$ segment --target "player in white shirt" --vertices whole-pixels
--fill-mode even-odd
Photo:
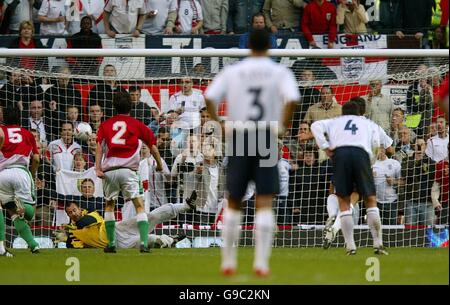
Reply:
[[[425,152],[425,154],[437,163],[448,158],[448,152],[449,136],[447,130],[447,123],[445,119],[441,117],[437,119],[437,128],[438,134],[431,138],[427,142],[427,146]]]
[[[278,144],[277,140],[278,132],[283,133],[278,127],[274,132],[269,126],[275,124],[283,129],[289,124],[295,106],[300,97],[297,84],[293,73],[287,68],[274,62],[267,56],[267,52],[270,47],[270,34],[264,30],[255,30],[250,34],[249,45],[252,51],[250,57],[224,69],[214,80],[206,92],[207,107],[212,119],[220,121],[216,111],[218,104],[224,100],[227,100],[227,119],[226,126],[234,125],[234,128],[227,128],[227,140],[229,148],[240,150],[235,154],[227,150],[228,160],[227,180],[228,200],[229,204],[224,215],[224,227],[222,231],[224,242],[221,267],[223,275],[231,275],[236,272],[237,262],[237,249],[232,245],[239,241],[239,226],[241,219],[241,200],[245,194],[249,180],[256,183],[255,251],[255,256],[253,268],[257,276],[267,276],[270,272],[269,263],[275,223],[272,203],[274,195],[279,193],[279,175],[277,166],[278,156]],[[265,152],[257,150],[255,140],[263,139],[270,142],[269,151]],[[239,123],[243,124],[247,123],[247,128],[236,128]]]
[[[139,37],[141,33],[142,27],[145,20],[145,16],[146,12],[145,7],[144,0],[108,0],[104,8],[104,21],[105,31],[108,36],[115,39],[116,34],[133,34],[134,37]]]
[[[360,116],[360,108],[357,102],[350,101],[342,107],[342,116],[334,119],[317,121],[312,124],[311,129],[317,144],[321,149],[326,150],[327,155],[332,158],[334,170],[334,178],[336,191],[339,201],[341,226],[346,244],[348,256],[356,254],[356,246],[353,234],[353,221],[350,209],[350,196],[356,187],[357,192],[364,198],[367,214],[367,220],[374,242],[374,254],[388,254],[384,248],[382,240],[380,213],[377,207],[375,187],[370,160],[373,156],[373,149],[380,147],[380,139],[379,130],[373,122]]]
[[[327,199],[327,206],[328,218],[324,230],[324,240],[323,245],[324,249],[328,249],[336,237],[341,228],[339,206],[338,199],[334,191],[334,185],[332,185],[332,190]],[[395,151],[393,147],[392,148],[393,141],[380,126],[372,121],[367,119],[372,124],[373,128],[377,129],[380,137],[380,145],[384,147],[387,155],[393,155]],[[353,216],[354,224],[357,225],[359,218],[359,207],[358,203],[360,199],[358,192],[352,192],[350,199],[351,201],[350,210]],[[364,99],[360,97],[354,97],[349,100],[355,102],[358,104],[360,111],[360,116],[364,118],[364,115],[366,111],[366,103]],[[372,163],[374,163],[376,159],[372,158]]]
[[[44,0],[39,11],[38,15],[38,19],[41,23],[40,30],[40,35],[61,35],[65,34],[66,28],[65,29],[66,15],[66,9],[64,0]]]
[[[55,173],[62,169],[68,170],[72,170],[73,159],[75,154],[81,151],[81,146],[73,140],[73,125],[67,122],[63,122],[61,126],[61,138],[57,140],[50,142],[47,148],[46,156],[52,166]]]
[[[193,89],[193,82],[191,77],[185,77],[181,79],[182,90],[176,93],[170,97],[169,103],[170,107],[170,110],[173,110],[179,114],[179,118],[177,124],[178,127],[184,129],[193,129],[199,127],[201,122],[200,115],[200,110],[206,106],[204,98],[201,92]]]

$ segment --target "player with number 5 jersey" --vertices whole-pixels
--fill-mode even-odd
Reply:
[[[36,172],[39,165],[39,153],[34,136],[27,130],[20,126],[20,110],[15,107],[9,107],[5,110],[4,117],[4,125],[0,129],[0,148],[1,148],[0,161],[0,256],[13,256],[4,248],[5,234],[5,224],[2,208],[7,210],[12,220],[17,233],[25,240],[33,253],[39,253],[38,243],[34,239],[30,228],[26,221],[31,221],[34,216],[35,208],[34,209],[35,199],[34,180],[36,176]],[[31,173],[29,169],[30,160],[31,156]]]
[[[102,123],[99,127],[97,134],[96,167],[97,176],[104,179],[103,184],[104,195],[106,200],[105,215],[105,223],[108,240],[108,245],[105,249],[106,253],[114,253],[116,248],[115,229],[115,218],[114,214],[115,202],[121,191],[126,200],[131,200],[136,208],[137,222],[141,239],[140,252],[149,252],[148,243],[148,221],[145,213],[143,199],[143,192],[137,171],[139,167],[142,142],[148,146],[157,163],[157,171],[162,171],[162,163],[160,155],[156,145],[156,139],[152,131],[140,121],[135,119],[130,116],[130,112],[132,107],[132,102],[129,93],[125,92],[119,92],[114,95],[113,105],[118,114]]]

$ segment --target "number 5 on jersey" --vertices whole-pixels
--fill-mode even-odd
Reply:
[[[117,132],[112,138],[111,143],[114,144],[120,145],[124,145],[126,144],[126,140],[122,138],[124,134],[125,134],[127,129],[127,125],[126,122],[122,121],[118,121],[113,124],[113,131],[117,131]]]
[[[21,134],[20,135],[21,128],[8,128],[7,130],[8,134],[9,142],[14,144],[21,143],[23,140],[23,138]]]

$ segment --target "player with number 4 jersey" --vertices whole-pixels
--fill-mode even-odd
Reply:
[[[356,246],[353,234],[353,221],[350,209],[350,197],[355,187],[358,193],[363,196],[366,207],[367,220],[374,242],[374,253],[388,255],[383,246],[380,213],[377,206],[375,185],[370,160],[373,154],[373,149],[381,146],[379,127],[371,121],[360,116],[360,107],[357,102],[351,101],[343,105],[342,116],[334,119],[317,121],[312,124],[311,130],[319,147],[325,150],[333,162],[335,187],[339,202],[341,226],[346,244],[348,256],[356,254]]]
[[[34,216],[35,208],[34,210],[35,198],[34,181],[39,163],[39,153],[34,136],[27,130],[20,126],[20,110],[15,107],[8,107],[4,114],[4,121],[5,125],[0,127],[0,148],[1,148],[0,161],[0,256],[13,256],[4,248],[5,232],[5,225],[2,207],[7,210],[12,220],[17,233],[25,240],[33,253],[39,253],[38,243],[34,239],[30,228],[26,221],[31,221]],[[31,156],[31,173],[29,169],[30,158]]]
[[[109,245],[105,248],[105,252],[115,252],[116,245],[115,232],[115,215],[114,217],[115,201],[121,191],[126,200],[131,200],[136,208],[137,222],[141,239],[140,252],[149,252],[148,243],[148,221],[145,213],[143,199],[143,192],[137,172],[139,168],[141,147],[143,142],[148,146],[157,163],[157,171],[162,171],[162,163],[160,155],[156,145],[156,139],[152,131],[141,122],[133,118],[129,115],[132,107],[132,103],[129,93],[125,92],[119,92],[114,96],[113,104],[118,114],[102,123],[99,127],[97,134],[96,167],[97,176],[104,179],[103,185],[103,189],[106,201],[105,214],[105,223]]]

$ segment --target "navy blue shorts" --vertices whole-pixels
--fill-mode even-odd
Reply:
[[[250,153],[251,149],[247,149],[249,144],[249,134],[245,133],[243,144],[246,148],[243,154],[236,154],[236,144],[233,140],[233,154],[228,154],[227,179],[227,189],[231,198],[240,201],[246,192],[248,183],[254,180],[257,195],[273,195],[279,193],[279,175],[277,162],[278,160],[278,145],[276,140],[276,136],[271,135],[270,131],[267,131],[266,136],[266,142],[269,143],[269,137],[274,137],[271,143],[275,142],[275,147],[270,147],[271,158],[267,155],[263,156],[256,149],[256,154]],[[268,160],[273,160],[274,157],[276,162],[268,162],[274,164],[260,166]],[[254,142],[250,141],[251,145],[257,145],[258,141]]]
[[[376,195],[375,185],[369,155],[364,149],[356,147],[352,147],[340,147],[335,149],[333,157],[334,177],[334,182],[336,193],[336,195],[343,197],[350,196],[355,189],[364,198],[368,196]]]

